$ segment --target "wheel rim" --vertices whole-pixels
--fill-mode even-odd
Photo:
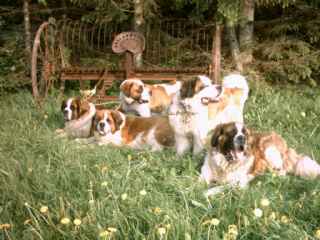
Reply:
[[[39,28],[36,35],[33,47],[32,58],[32,70],[31,68],[32,76],[32,88],[34,97],[39,103],[44,101],[48,94],[48,92],[51,87],[53,83],[53,76],[56,69],[55,64],[56,58],[56,47],[54,35],[52,31],[52,25],[45,21]]]

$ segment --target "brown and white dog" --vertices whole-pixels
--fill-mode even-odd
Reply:
[[[120,86],[120,101],[121,105],[120,109],[125,113],[133,112],[140,116],[147,117],[157,114],[163,114],[167,113],[168,108],[172,102],[174,96],[180,89],[185,79],[179,79],[173,83],[151,84],[147,84],[143,83],[140,79],[132,78],[134,79],[128,79],[122,82]],[[192,77],[195,79],[193,87],[197,90],[199,90],[211,83],[211,80],[207,77],[203,75],[198,75],[200,76]],[[185,87],[184,90],[188,90]],[[188,93],[182,93],[183,95]]]
[[[82,100],[78,97],[73,97],[63,101],[61,106],[61,110],[64,116],[65,126],[63,130],[58,130],[62,135],[65,134],[70,137],[77,138],[85,138],[89,137],[93,135],[94,127],[94,118],[96,111],[94,104],[84,100]]]
[[[320,165],[309,157],[305,155],[298,154],[294,149],[288,147],[284,139],[275,132],[265,133],[255,133],[245,127],[243,123],[232,122],[218,125],[212,133],[209,149],[203,165],[201,169],[201,178],[205,180],[208,184],[214,182],[235,186],[245,187],[255,177],[264,173],[268,170],[274,171],[280,175],[284,175],[288,173],[292,173],[297,176],[314,178],[320,175]],[[217,193],[216,189],[212,188],[208,193]]]
[[[127,146],[136,149],[140,149],[151,148],[152,151],[156,151],[161,150],[166,147],[174,147],[174,136],[173,131],[166,116],[139,117],[130,115],[126,115],[119,111],[115,110],[98,110],[95,119],[97,132],[101,135],[98,140],[98,144],[109,144],[117,146]]]
[[[193,81],[185,81],[174,99],[172,104],[169,109],[169,116],[170,122],[175,131],[176,148],[177,154],[182,154],[184,153],[193,146],[193,154],[199,153],[204,147],[208,133],[220,123],[234,121],[243,121],[243,114],[244,104],[248,96],[249,89],[246,80],[243,76],[236,74],[232,74],[224,78],[222,85],[215,85],[211,84],[211,81],[200,87]]]

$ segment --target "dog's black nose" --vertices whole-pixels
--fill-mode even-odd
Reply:
[[[68,114],[68,110],[63,110],[63,114],[65,115]]]
[[[105,124],[104,122],[100,122],[99,125],[99,126],[102,130],[103,128],[104,130]]]
[[[222,87],[223,86],[219,85],[217,86],[216,87],[217,90],[220,94],[222,91]]]
[[[245,140],[246,142],[245,136],[241,135],[237,136],[235,139],[235,143],[240,146],[244,146],[245,144]]]

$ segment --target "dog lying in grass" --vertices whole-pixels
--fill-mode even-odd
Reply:
[[[96,112],[96,108],[94,104],[89,102],[85,100],[82,100],[78,97],[73,97],[66,100],[62,102],[61,109],[64,117],[65,127],[62,129],[57,129],[56,132],[61,136],[66,136],[74,138],[87,138],[93,136],[94,128],[94,117]]]
[[[214,130],[211,137],[209,149],[205,158],[205,161],[201,169],[201,178],[208,183],[215,182],[235,186],[245,187],[253,179],[257,176],[262,174],[269,170],[273,171],[280,175],[285,175],[288,173],[307,178],[314,178],[320,176],[320,165],[308,156],[299,154],[293,149],[287,146],[286,142],[281,136],[274,132],[266,133],[255,133],[251,130],[245,127],[243,123],[232,122],[218,125]],[[222,191],[221,187],[209,189],[207,196]]]
[[[158,151],[163,149],[166,147],[174,147],[174,133],[167,116],[163,116],[141,117],[126,115],[119,111],[115,110],[104,110],[97,110],[95,121],[97,133],[101,136],[96,137],[98,145],[107,144],[118,146],[125,146],[136,149],[142,149],[151,148],[152,151]]]

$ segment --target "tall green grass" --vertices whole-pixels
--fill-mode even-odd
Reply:
[[[63,125],[62,118],[59,113],[60,104],[53,95],[42,111],[35,109],[30,92],[22,92],[1,97],[0,104],[0,239],[158,239],[313,239],[320,226],[320,180],[305,180],[291,176],[279,177],[269,173],[254,180],[249,188],[228,190],[208,200],[203,195],[206,185],[198,181],[199,171],[203,156],[193,157],[189,155],[178,158],[172,150],[156,153],[104,146],[86,146],[80,145],[71,140],[56,137],[54,130]],[[246,106],[245,119],[249,126],[263,131],[276,130],[287,140],[289,145],[320,160],[320,90],[302,87],[271,87],[252,84],[250,96]],[[258,208],[263,211],[262,217],[256,217],[253,211]],[[261,206],[261,199],[269,199],[270,206]]]

